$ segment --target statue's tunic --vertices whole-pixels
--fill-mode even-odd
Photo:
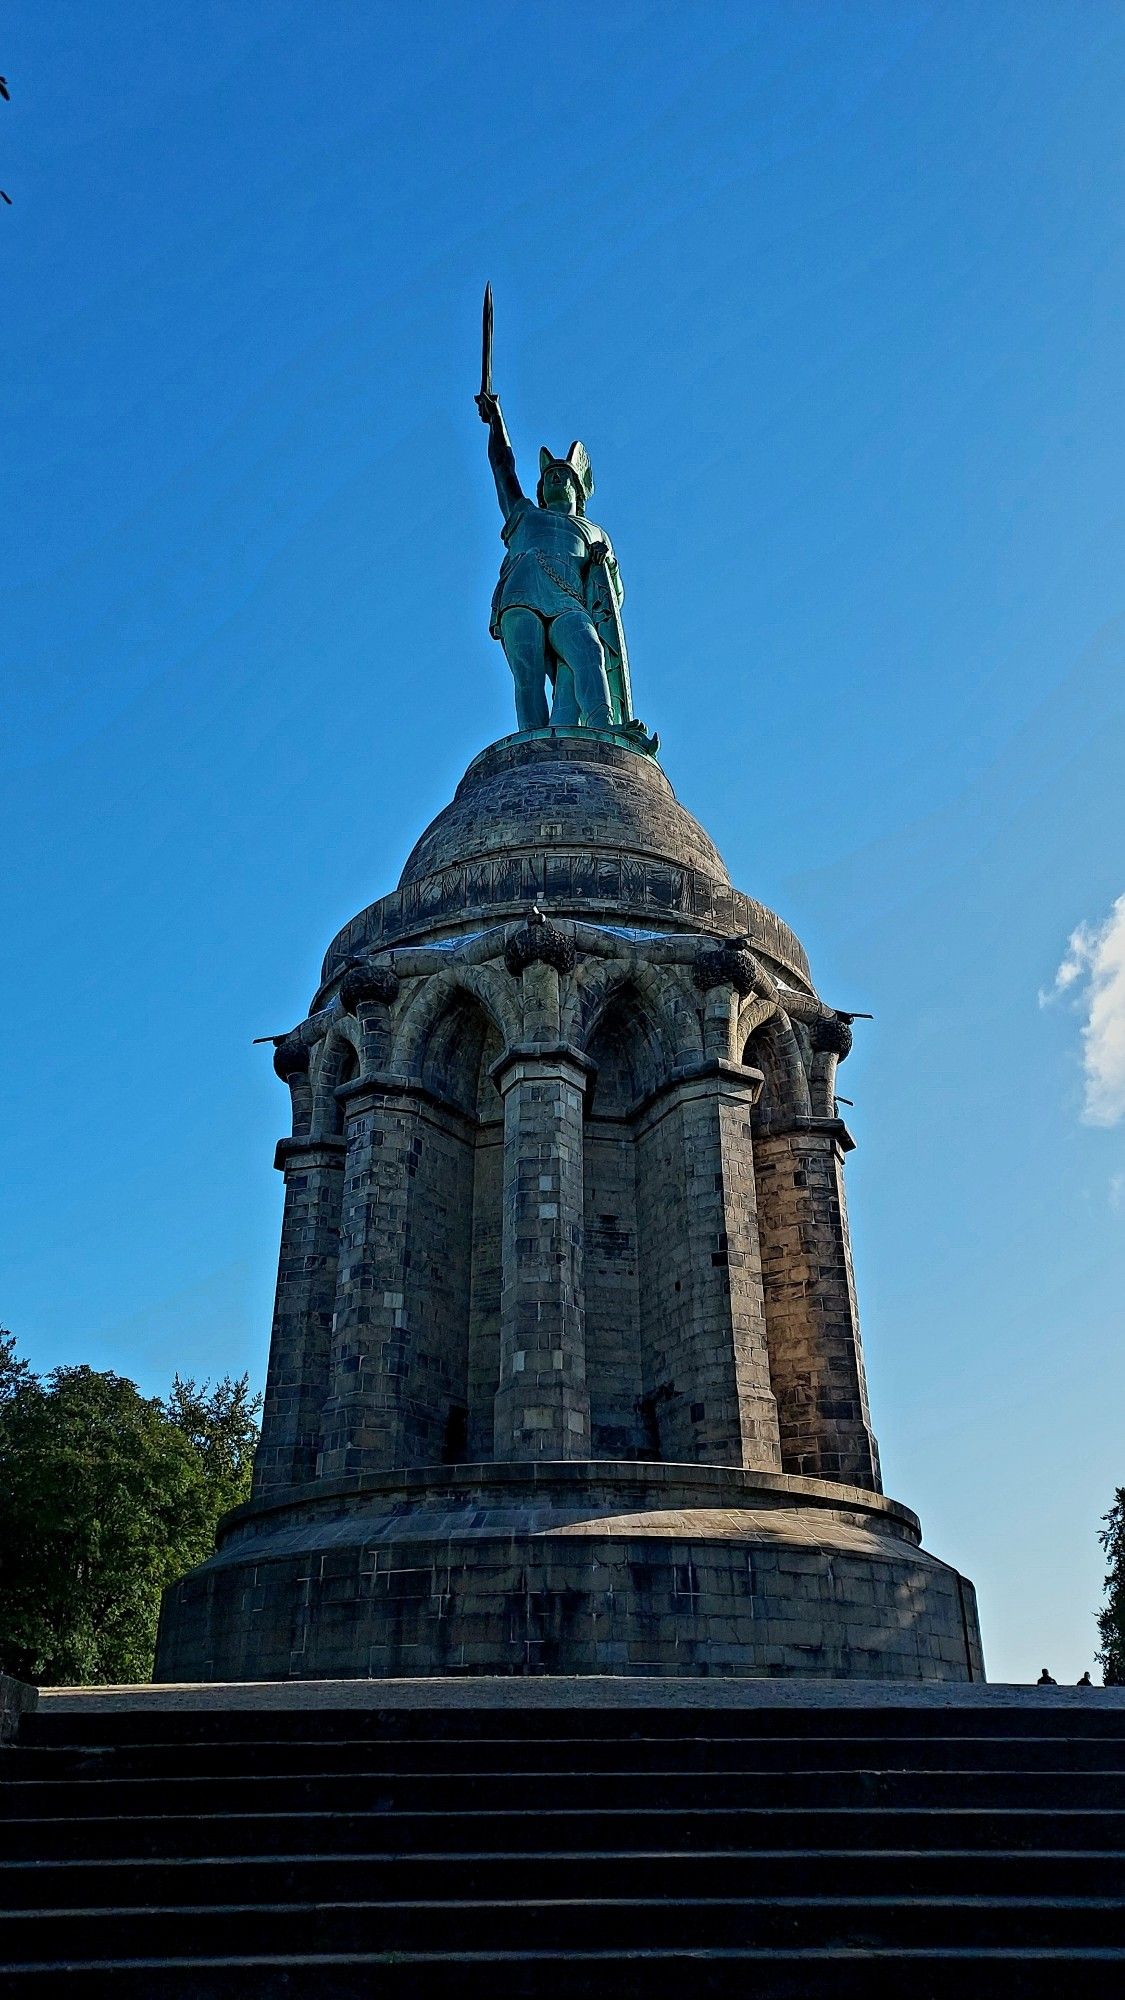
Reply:
[[[536,505],[530,498],[522,495],[508,514],[501,532],[507,549],[492,604],[490,631],[498,639],[500,619],[504,611],[518,607],[533,610],[547,621],[577,606],[588,613],[586,570],[591,545],[608,539],[602,530],[582,517],[565,515]]]

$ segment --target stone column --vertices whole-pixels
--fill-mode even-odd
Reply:
[[[590,1404],[586,1385],[582,1272],[584,1092],[592,1064],[573,1046],[522,1045],[508,1050],[491,1071],[504,1102],[504,1179],[500,1337],[500,1382],[495,1404],[495,1454],[498,1459],[579,1459],[590,1457]]]
[[[777,1402],[784,1470],[794,1473],[842,1481],[880,1492],[878,1449],[871,1431],[843,1183],[843,1158],[854,1142],[837,1118],[799,1118],[755,1137],[755,1163],[760,1207],[764,1286],[771,1373]]]
[[[324,1409],[320,1476],[331,1478],[441,1462],[451,1385],[462,1408],[467,1380],[473,1174],[472,1121],[416,1080],[381,1073],[350,1083],[340,1093],[345,1105],[347,1143],[329,1393]]]
[[[332,1319],[336,1291],[344,1152],[344,1139],[296,1137],[279,1142],[274,1163],[285,1176],[285,1203],[261,1436],[254,1462],[253,1498],[260,1498],[314,1477],[320,1441],[321,1412],[328,1387]]]
[[[646,1350],[648,1390],[664,1458],[732,1464],[760,1470],[781,1469],[777,1416],[767,1353],[750,1112],[763,1084],[760,1072],[714,1057],[664,1087],[642,1110],[638,1121],[642,1339]]]
[[[402,1387],[406,1371],[406,1265],[411,1179],[421,1145],[419,1100],[407,1085],[389,1086],[387,1078],[371,1078],[349,1086],[344,1093],[347,1149],[343,1191],[338,1282],[333,1333],[329,1395],[323,1411],[322,1477],[388,1470],[402,1462]]]

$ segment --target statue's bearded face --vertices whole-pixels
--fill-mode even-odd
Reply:
[[[547,465],[542,477],[543,500],[546,507],[565,514],[574,515],[577,511],[575,481],[571,474],[557,464]]]

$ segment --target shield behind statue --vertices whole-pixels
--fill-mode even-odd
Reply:
[[[615,593],[609,576],[604,565],[591,564],[588,589],[590,615],[603,645],[613,720],[617,726],[623,726],[633,719],[630,673],[625,636]]]

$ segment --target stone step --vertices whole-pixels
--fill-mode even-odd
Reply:
[[[884,1952],[865,1947],[823,1948],[536,1953],[477,1952],[261,1956],[241,1955],[224,1960],[116,1959],[99,1963],[50,1960],[6,1975],[5,2000],[102,2000],[279,2000],[409,2000],[589,2000],[609,1994],[620,2000],[696,2000],[891,2000],[965,2000],[966,1994],[987,1994],[989,2000],[1052,2000],[1111,1988],[1121,1969],[1118,1947],[911,1949],[897,1946]]]
[[[231,1812],[219,1819],[192,1813],[7,1819],[0,1822],[0,1860],[105,1858],[328,1853],[339,1854],[447,1851],[473,1853],[520,1851],[535,1854],[597,1850],[664,1851],[894,1848],[899,1851],[960,1850],[1125,1850],[1125,1810],[1078,1808],[929,1807],[756,1805],[737,1808],[559,1809],[546,1797],[541,1803],[518,1810],[346,1811],[338,1809]]]
[[[529,1753],[541,1774],[597,1768],[609,1745],[594,1746],[572,1737],[535,1739],[533,1746],[494,1739],[384,1740],[366,1736],[318,1741],[293,1738],[107,1745],[68,1744],[22,1745],[2,1754],[0,1775],[8,1779],[201,1777],[234,1773],[260,1776],[345,1773],[387,1775],[449,1773],[500,1774],[526,1763]],[[617,1738],[611,1745],[616,1770],[706,1773],[882,1770],[886,1771],[1117,1772],[1125,1780],[1125,1731],[1120,1739],[1023,1736],[999,1740],[961,1735],[881,1738],[877,1736],[772,1738],[642,1737]]]
[[[0,1916],[0,1963],[13,1966],[46,1959],[95,1960],[114,1957],[127,1937],[129,1956],[173,1959],[234,1954],[289,1956],[339,1952],[458,1952],[470,1938],[474,1951],[537,1952],[778,1948],[1057,1948],[1076,1945],[1125,1951],[1125,1902],[1122,1898],[932,1897],[754,1897],[696,1900],[607,1895],[593,1899],[281,1902],[272,1904],[149,1908],[137,1903],[116,1911],[60,1909]]]
[[[138,1778],[97,1777],[10,1781],[0,1789],[0,1818],[22,1820],[160,1814],[166,1816],[329,1812],[429,1813],[466,1811],[508,1813],[531,1809],[547,1798],[553,1811],[657,1811],[832,1807],[1084,1809],[1120,1812],[1125,1826],[1125,1774],[1120,1771],[887,1771],[883,1769],[717,1772],[648,1770],[542,1771],[532,1766],[498,1773],[358,1774],[338,1773],[280,1776],[248,1774]]]
[[[771,1849],[639,1852],[621,1849],[588,1853],[535,1852],[332,1855],[313,1852],[179,1860],[109,1859],[8,1861],[2,1889],[8,1910],[243,1904],[303,1900],[527,1899],[543,1890],[545,1869],[556,1897],[595,1899],[613,1882],[630,1894],[690,1898],[781,1895],[911,1896],[1125,1897],[1125,1850],[991,1852],[972,1849],[902,1852],[885,1848],[775,1851]]]
[[[544,1738],[595,1743],[660,1738],[724,1741],[730,1739],[825,1740],[969,1737],[991,1742],[1011,1738],[1125,1740],[1125,1706],[1110,1700],[1061,1705],[1048,1689],[1041,1707],[1032,1689],[1018,1705],[886,1704],[719,1707],[432,1707],[200,1706],[132,1705],[106,1697],[67,1697],[68,1706],[47,1696],[20,1723],[20,1744],[76,1745],[347,1740],[438,1742],[449,1739],[514,1743]]]
[[[739,1710],[280,1708],[42,1708],[22,1723],[19,1746],[0,1755],[0,1844],[7,1915],[0,1919],[0,1994],[73,2000],[323,2000],[406,2000],[568,2000],[735,1996],[743,2000],[964,2000],[969,1987],[997,2000],[1053,2000],[1103,1984],[1125,1963],[1125,1712],[1120,1708],[887,1706],[876,1700],[851,1707],[750,1706]]]

